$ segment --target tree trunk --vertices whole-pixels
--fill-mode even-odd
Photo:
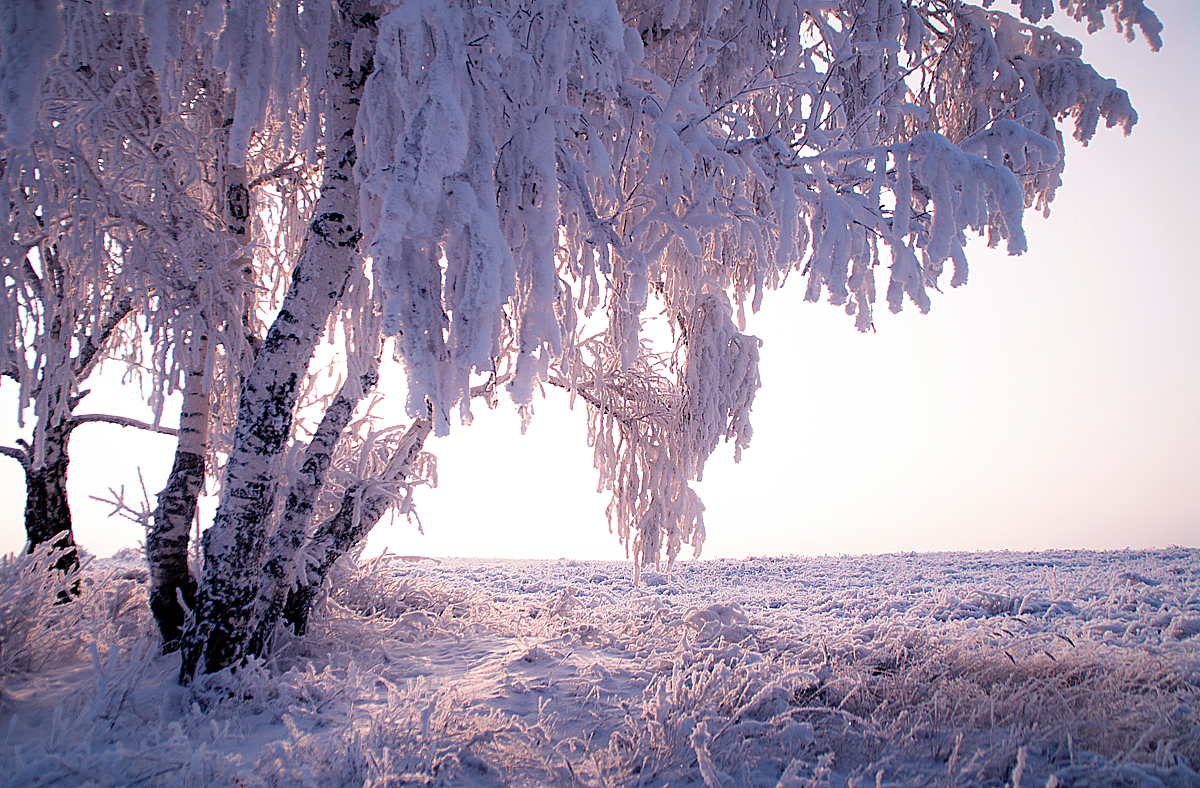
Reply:
[[[242,661],[248,654],[252,610],[259,590],[270,517],[278,484],[278,458],[288,444],[299,385],[330,315],[342,296],[351,268],[358,264],[357,192],[353,187],[354,131],[365,73],[350,71],[350,51],[357,24],[371,24],[374,18],[348,10],[330,44],[329,68],[331,88],[325,126],[325,151],[321,189],[307,239],[285,300],[242,388],[232,449],[226,468],[225,490],[214,522],[202,538],[205,558],[202,584],[198,590],[196,615],[184,637],[180,680],[187,684],[199,673],[211,673]]]
[[[72,426],[69,422],[54,422],[46,428],[42,436],[44,455],[42,465],[35,467],[32,450],[27,452],[27,459],[23,464],[25,472],[26,496],[24,516],[29,552],[47,542],[61,552],[53,567],[66,575],[78,569],[80,563],[74,539],[67,490],[67,473],[69,461],[67,446]],[[64,603],[80,593],[79,581],[75,580],[67,590],[58,592],[59,602]]]
[[[255,612],[249,652],[257,656],[265,656],[292,585],[296,568],[296,556],[307,538],[314,505],[321,491],[339,439],[360,401],[377,383],[379,358],[376,354],[373,366],[357,380],[347,380],[325,412],[322,421],[308,446],[302,468],[289,493],[279,527],[271,537]]]
[[[55,536],[62,535],[58,541],[64,546],[73,546],[72,526],[66,487],[66,478],[69,458],[64,446],[58,442],[58,437],[51,431],[46,432],[46,462],[40,467],[33,467],[32,462],[25,468],[26,498],[24,515],[28,541],[31,549],[51,540]]]
[[[146,541],[146,551],[151,573],[150,606],[163,639],[162,654],[178,650],[187,611],[195,609],[196,583],[188,567],[188,553],[190,530],[195,519],[198,500],[204,484],[209,413],[209,393],[203,389],[203,375],[190,371],[185,382],[178,440],[174,461],[168,480],[159,496]]]
[[[191,527],[195,519],[199,495],[203,491],[208,453],[208,432],[211,404],[209,391],[205,390],[205,375],[202,367],[187,370],[181,411],[179,440],[171,473],[159,497],[146,543],[151,576],[150,605],[163,639],[162,654],[179,649],[187,613],[195,609],[197,583],[188,566]],[[222,165],[221,214],[228,235],[237,246],[246,244],[252,208],[246,168]],[[214,123],[225,144],[222,149],[228,153],[229,129],[236,111],[233,94],[224,93],[223,111],[215,111]],[[247,293],[240,317],[251,352],[257,352],[261,340],[253,332],[252,319],[255,300]],[[243,257],[236,265],[240,276],[249,279],[253,273],[251,260]],[[195,338],[197,356],[207,357],[209,337],[200,335]],[[240,348],[226,347],[228,357],[239,356]]]
[[[294,588],[289,593],[283,611],[284,622],[297,636],[305,633],[313,605],[329,571],[338,559],[356,546],[372,529],[395,500],[391,495],[372,495],[359,503],[359,485],[354,485],[346,490],[337,513],[318,527],[306,550],[308,557],[316,560],[316,565],[298,578]],[[432,428],[431,419],[419,419],[408,429],[400,449],[405,454],[398,467],[402,469],[410,466],[421,449]]]

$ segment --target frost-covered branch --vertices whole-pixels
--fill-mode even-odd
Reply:
[[[100,360],[100,354],[103,348],[107,347],[121,323],[133,310],[133,304],[131,299],[126,298],[121,300],[99,328],[95,336],[89,334],[84,338],[82,346],[74,360],[74,372],[78,379],[85,379]]]
[[[83,414],[81,415],[72,415],[70,420],[72,429],[86,423],[105,423],[125,427],[135,428],[164,435],[176,436],[180,433],[177,429],[154,424],[131,418],[106,414]]]
[[[149,529],[152,515],[152,508],[149,502],[149,496],[139,467],[138,475],[143,501],[135,506],[129,504],[126,500],[126,495],[124,485],[118,489],[110,487],[108,491],[110,497],[90,496],[92,500],[111,505],[113,509],[109,516],[117,516]]]

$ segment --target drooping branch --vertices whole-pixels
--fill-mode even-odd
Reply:
[[[574,395],[579,397],[599,412],[609,416],[628,429],[634,429],[639,416],[629,414],[616,407],[613,402],[603,399],[591,390],[595,385],[589,382],[573,384],[559,375],[551,375],[546,382],[551,385],[569,392]]]

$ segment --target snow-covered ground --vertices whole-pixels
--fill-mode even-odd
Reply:
[[[53,607],[53,588],[35,593],[11,558],[0,572],[0,774],[9,786],[381,786],[424,785],[745,786],[1200,785],[1200,549],[1173,548],[1155,551],[937,554],[695,561],[635,583],[626,563],[381,559],[341,572],[340,585],[308,637],[279,643],[273,662],[211,677],[200,688],[184,689],[175,682],[178,657],[157,657],[145,594],[146,568],[132,550],[88,567],[81,604]]]

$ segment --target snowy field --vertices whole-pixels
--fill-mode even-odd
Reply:
[[[146,567],[132,550],[88,566],[81,604],[52,606],[54,589],[32,587],[12,558],[0,570],[0,783],[11,786],[537,786],[1200,786],[1200,549],[1172,548],[1158,551],[933,554],[683,562],[672,575],[647,573],[635,587],[629,563],[381,559],[347,570],[309,636],[280,644],[273,662],[211,677],[198,689],[177,686],[178,657],[157,657],[146,599]]]

